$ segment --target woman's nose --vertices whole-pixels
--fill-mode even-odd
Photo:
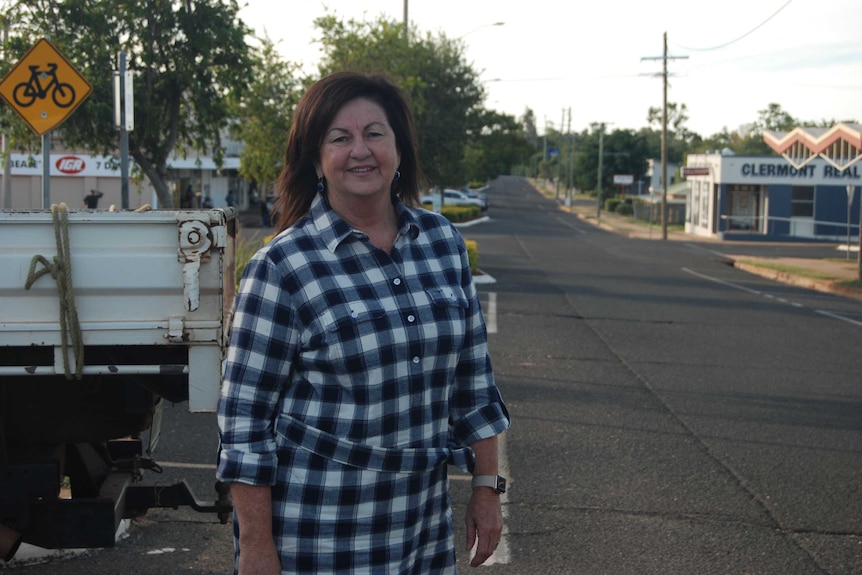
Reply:
[[[363,138],[356,138],[351,149],[351,156],[357,158],[362,158],[368,156],[370,153],[369,147]]]

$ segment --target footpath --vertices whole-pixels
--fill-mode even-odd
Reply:
[[[856,253],[851,253],[850,259],[844,259],[844,254],[836,251],[836,258],[765,257],[746,255],[726,255],[731,265],[744,271],[774,280],[828,293],[850,297],[862,301],[862,284],[859,280],[859,265]],[[597,219],[595,200],[590,202],[574,201],[571,206],[561,205],[560,209],[577,215],[579,219],[612,232],[635,238],[649,240],[662,240],[662,229],[660,224],[650,224],[625,216],[603,210]],[[724,241],[692,235],[676,229],[668,229],[667,241],[713,242],[722,246],[722,252],[732,252],[734,242]],[[554,190],[533,182],[538,191],[547,197],[555,198]]]

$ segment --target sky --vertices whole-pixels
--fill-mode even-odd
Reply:
[[[760,111],[775,103],[799,121],[862,121],[862,0],[728,0],[708,2],[688,0],[593,0],[506,2],[496,0],[247,0],[239,15],[247,25],[277,42],[284,59],[302,64],[309,71],[315,71],[320,51],[314,19],[329,12],[345,19],[374,20],[381,15],[402,23],[405,12],[420,34],[428,32],[464,39],[466,59],[480,74],[487,91],[485,107],[520,118],[528,107],[534,112],[539,133],[547,126],[579,133],[597,122],[606,122],[608,131],[646,128],[649,107],[662,107],[662,62],[664,33],[668,43],[668,101],[687,105],[687,128],[705,137],[758,121]]]

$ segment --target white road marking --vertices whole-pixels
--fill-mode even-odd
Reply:
[[[682,268],[683,271],[692,275],[729,287],[757,295],[799,308],[807,308],[804,305],[781,298],[778,298],[773,295],[753,289],[697,272],[687,268]],[[814,312],[831,318],[847,322],[858,326],[862,326],[862,322],[850,318],[837,313],[823,310],[813,309]]]
[[[498,328],[497,325],[497,296],[496,292],[488,292],[488,303],[485,320],[486,320],[486,327],[488,334],[497,333]]]

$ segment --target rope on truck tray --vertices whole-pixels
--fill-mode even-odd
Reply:
[[[25,287],[28,291],[35,281],[44,275],[49,274],[55,279],[59,298],[61,339],[64,369],[66,380],[81,379],[84,362],[84,346],[74,298],[68,228],[68,210],[65,203],[51,205],[57,251],[57,255],[50,261],[42,255],[37,255],[32,258]],[[69,357],[70,338],[75,360],[75,372],[71,373]],[[43,267],[37,270],[39,263]]]

